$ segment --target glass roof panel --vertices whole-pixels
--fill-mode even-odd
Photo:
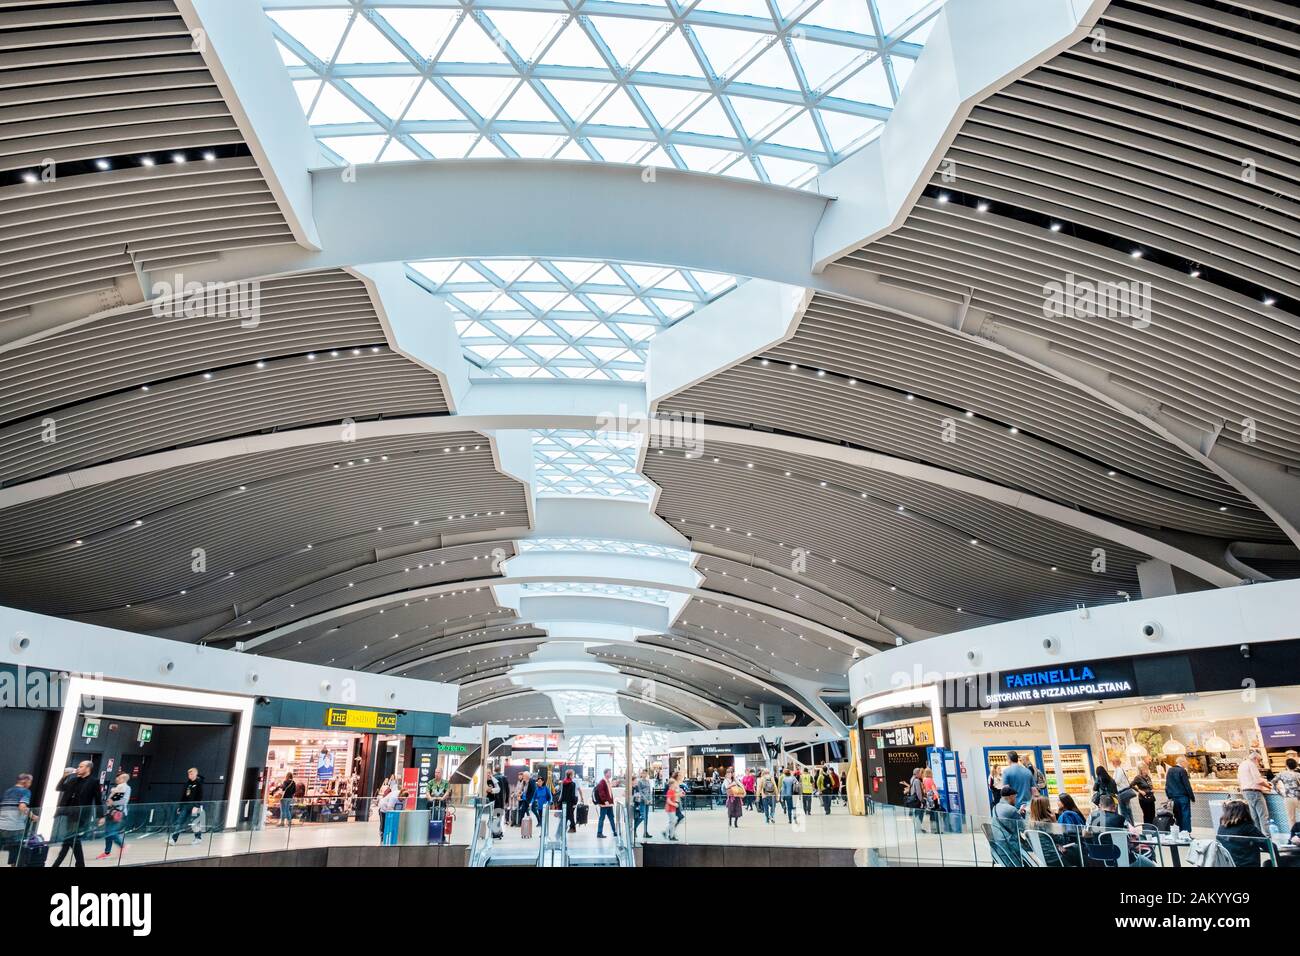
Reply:
[[[802,186],[877,136],[907,81],[942,0],[778,0],[774,9],[764,0],[622,3],[588,15],[565,0],[530,0],[526,8],[506,0],[422,0],[352,0],[346,9],[336,0],[263,0],[288,72],[294,81],[329,80],[322,86],[299,84],[299,99],[328,156],[338,163],[373,161],[380,149],[339,141],[391,133],[401,145],[392,155],[424,159],[499,156],[638,162]]]
[[[517,549],[519,553],[538,552],[575,552],[625,554],[642,557],[659,558],[688,563],[693,559],[693,553],[688,550],[650,543],[612,539],[539,537],[517,541]]]
[[[641,438],[635,435],[592,431],[552,429],[533,431],[535,494],[544,497],[610,497],[649,502],[653,487],[636,470]]]
[[[491,260],[440,260],[409,263],[408,274],[414,282],[444,299],[458,315],[458,328],[468,360],[485,376],[529,377],[539,369],[571,378],[642,381],[649,344],[653,336],[734,288],[738,282],[732,276],[612,262],[564,260],[495,259]],[[366,150],[379,150],[384,137],[337,137],[366,144]],[[391,158],[409,158],[398,149]],[[415,138],[426,141],[427,133]]]

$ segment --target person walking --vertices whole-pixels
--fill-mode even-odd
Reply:
[[[115,844],[119,847],[119,859],[125,848],[125,838],[123,833],[131,795],[129,783],[130,777],[128,773],[122,772],[116,776],[115,783],[106,798],[104,815],[105,825],[105,842],[104,851],[96,857],[97,861],[110,858]]]
[[[726,795],[726,807],[729,827],[738,827],[744,811],[745,788],[741,782],[734,777],[730,779]]]
[[[202,842],[203,816],[203,779],[196,768],[190,767],[187,772],[187,779],[183,785],[181,799],[178,805],[174,832],[170,836],[171,843],[175,844],[180,834],[188,830],[193,836],[192,843],[196,844]]]
[[[1011,786],[1016,792],[1016,798],[1015,805],[1017,810],[1027,806],[1032,796],[1035,778],[1034,773],[1020,763],[1020,755],[1015,751],[1011,751],[1008,755],[1008,763],[1002,772],[1002,781],[1003,787]]]
[[[784,771],[782,776],[780,792],[782,805],[787,815],[787,822],[793,825],[795,812],[794,799],[797,783],[788,766]]]
[[[1140,759],[1136,772],[1131,779],[1130,784],[1137,795],[1137,800],[1142,816],[1144,824],[1154,824],[1156,809],[1156,804],[1154,794],[1154,786],[1147,761]]]
[[[774,823],[774,817],[777,788],[769,770],[764,769],[756,785],[756,789],[759,803],[767,823]]]
[[[925,792],[922,775],[922,768],[914,768],[912,775],[907,784],[904,806],[912,810],[914,825],[914,832],[928,832],[925,822]]]
[[[530,805],[537,824],[540,828],[542,822],[542,818],[547,808],[553,802],[553,796],[545,778],[539,776],[531,788],[532,795]]]
[[[282,828],[287,824],[292,826],[294,800],[299,790],[299,786],[293,776],[292,771],[287,771],[284,781],[276,789],[280,796],[280,820],[277,826]]]
[[[1176,824],[1181,830],[1191,833],[1191,804],[1195,802],[1195,794],[1192,788],[1187,770],[1188,758],[1184,755],[1177,758],[1175,766],[1168,770],[1165,777],[1165,795],[1171,802]]]
[[[643,827],[644,839],[652,839],[649,824],[654,801],[654,786],[648,771],[642,769],[634,789],[634,797],[637,815],[635,819],[635,825]]]
[[[1111,759],[1111,775],[1117,789],[1117,804],[1121,813],[1128,825],[1134,825],[1134,818],[1131,805],[1131,801],[1137,797],[1137,790],[1133,787],[1129,775],[1120,758],[1116,757]]]
[[[92,775],[93,765],[90,760],[82,760],[72,775],[64,777],[57,785],[58,798],[57,811],[64,824],[64,838],[54,866],[60,866],[71,850],[74,860],[74,866],[80,868],[85,866],[82,838],[84,831],[88,830],[97,817],[102,803],[99,780]]]
[[[1238,784],[1256,827],[1262,833],[1267,833],[1270,819],[1266,795],[1273,790],[1262,774],[1260,762],[1262,757],[1257,749],[1251,749],[1246,758],[1240,762],[1238,770]]]
[[[823,765],[819,771],[816,780],[816,788],[821,798],[825,816],[831,814],[832,786],[831,777],[828,766]]]
[[[752,811],[755,803],[757,779],[753,769],[747,769],[741,780],[741,782],[745,790],[744,807],[745,810]]]
[[[663,836],[670,841],[677,841],[676,833],[679,824],[684,817],[680,804],[681,791],[680,786],[680,773],[675,773],[670,776],[665,796],[665,808],[668,818]]]
[[[565,771],[565,776],[561,786],[560,803],[563,808],[568,832],[573,833],[577,832],[575,813],[578,801],[577,790],[577,785],[574,778],[574,771],[570,769]]]
[[[598,818],[597,839],[605,838],[603,831],[605,821],[608,817],[612,834],[617,838],[617,829],[614,812],[614,805],[613,770],[607,768],[604,772],[602,779],[597,783],[593,793],[593,798],[598,808]]]
[[[808,768],[805,768],[800,776],[800,787],[802,798],[802,808],[805,816],[811,815],[814,786],[813,772]]]
[[[30,809],[33,776],[28,773],[20,773],[17,777],[14,785],[6,789],[0,800],[0,848],[6,852],[8,866],[15,866],[30,821],[37,819]]]

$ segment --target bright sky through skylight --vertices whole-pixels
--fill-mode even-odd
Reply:
[[[652,487],[636,470],[640,439],[636,436],[590,431],[553,429],[533,431],[534,483],[535,493],[540,497],[609,497],[649,502]]]
[[[643,381],[646,355],[653,336],[736,286],[736,280],[730,276],[660,267],[594,261],[502,259],[498,260],[441,260],[409,263],[411,279],[442,297],[458,312],[456,326],[469,362],[490,376],[605,381]]]
[[[495,0],[367,0],[356,7],[344,0],[264,0],[284,60],[310,124],[329,153],[340,163],[474,157],[520,157],[598,160],[676,167],[800,187],[877,136],[908,79],[942,0],[650,0],[643,2],[532,0],[525,11]]]

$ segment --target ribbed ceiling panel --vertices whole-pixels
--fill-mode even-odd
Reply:
[[[243,137],[171,0],[124,0],[94,4],[54,2],[5,4],[0,29],[0,171],[8,185],[0,187],[0,253],[8,265],[0,279],[0,320],[21,318],[42,301],[101,291],[105,309],[122,301],[114,288],[117,280],[133,282],[136,266],[148,271],[201,260],[227,249],[294,242],[290,229],[246,149]],[[37,174],[35,183],[14,179],[19,172]],[[156,165],[141,165],[147,155]]]

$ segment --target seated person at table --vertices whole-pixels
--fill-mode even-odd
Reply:
[[[1123,817],[1118,811],[1116,797],[1108,792],[1100,797],[1098,806],[1088,820],[1088,827],[1094,830],[1116,830],[1124,832],[1125,838],[1121,852],[1127,852],[1129,865],[1143,867],[1156,866],[1155,862],[1145,853],[1134,851],[1128,836],[1130,829]],[[1086,836],[1084,841],[1095,846],[1100,843],[1097,833]]]
[[[1259,830],[1254,821],[1249,806],[1244,800],[1233,799],[1224,802],[1219,826],[1216,832],[1216,840],[1229,854],[1237,867],[1260,867],[1260,852],[1267,852],[1269,838]]]
[[[1086,823],[1085,819],[1079,810],[1072,796],[1066,792],[1058,797],[1059,809],[1056,822],[1063,827],[1084,827]]]

